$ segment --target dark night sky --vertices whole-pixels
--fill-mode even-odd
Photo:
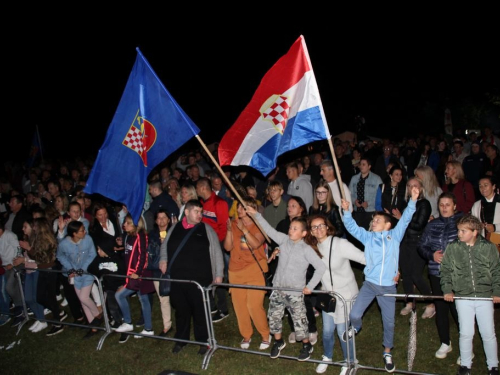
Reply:
[[[381,18],[367,22],[348,14],[318,18],[318,11],[308,21],[277,23],[263,17],[248,22],[224,16],[199,19],[179,16],[175,13],[149,9],[149,15],[135,18],[134,10],[129,10],[123,21],[116,21],[117,17],[78,21],[68,18],[41,18],[30,25],[30,32],[24,36],[14,35],[4,44],[4,84],[5,105],[1,157],[3,161],[27,156],[35,125],[39,127],[46,154],[53,157],[95,156],[103,141],[136,58],[136,46],[140,49],[171,94],[201,130],[200,136],[206,144],[220,140],[250,100],[263,76],[301,34],[305,37],[332,136],[353,127],[355,115],[365,115],[369,134],[401,136],[400,130],[413,131],[441,127],[443,123],[442,113],[447,97],[453,106],[466,96],[482,98],[484,92],[500,86],[497,54],[498,42],[487,30],[473,33],[457,29],[442,31],[438,21],[433,28],[430,20],[425,22],[393,21],[385,24]],[[414,116],[425,107],[440,114],[423,123]]]

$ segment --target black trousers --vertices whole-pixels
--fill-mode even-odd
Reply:
[[[441,342],[449,346],[451,342],[450,337],[450,326],[449,328],[450,321],[449,317],[450,313],[457,326],[457,330],[459,328],[459,324],[457,311],[454,302],[447,302],[442,299],[435,299],[434,301],[436,310],[435,321],[437,327],[438,333]],[[443,296],[440,283],[440,278],[436,276],[428,275],[431,283],[432,293],[435,296]]]
[[[423,273],[426,263],[426,261],[418,253],[417,248],[420,237],[415,237],[407,238],[405,237],[401,243],[400,248],[399,265],[405,294],[414,294],[414,284],[419,292],[424,295],[431,295],[431,290],[429,284],[424,278]]]
[[[196,285],[189,283],[172,283],[170,297],[170,301],[175,311],[176,327],[175,338],[186,340],[190,340],[191,320],[193,320],[194,336],[196,341],[203,342],[208,342],[208,331],[203,300],[202,292]],[[211,283],[199,283],[203,286],[207,286]],[[179,343],[182,347],[186,343]]]
[[[38,276],[37,293],[37,302],[46,308],[50,309],[52,313],[52,319],[55,320],[60,321],[60,310],[59,305],[57,301],[56,294],[56,289],[59,273],[51,272],[46,272],[40,271]]]

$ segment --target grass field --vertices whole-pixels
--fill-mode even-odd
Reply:
[[[269,350],[258,352],[259,335],[255,333],[248,353],[218,348],[212,357],[206,370],[201,369],[203,357],[197,354],[198,345],[189,345],[176,355],[171,352],[174,342],[168,340],[147,338],[137,339],[131,337],[125,344],[118,344],[119,334],[113,333],[107,337],[101,350],[96,350],[100,334],[88,340],[81,340],[88,330],[69,326],[61,334],[51,337],[44,336],[48,329],[36,334],[29,332],[30,320],[16,337],[17,330],[8,324],[0,328],[0,370],[0,374],[73,374],[77,375],[106,374],[158,374],[164,370],[182,371],[194,374],[315,374],[316,362],[299,362],[292,358],[279,358],[272,361],[268,356]],[[456,361],[459,355],[457,329],[451,325],[452,351],[446,359],[436,359],[434,354],[440,345],[434,319],[420,319],[425,302],[418,302],[417,351],[412,371],[447,375],[456,373],[457,368]],[[382,353],[382,326],[377,304],[373,304],[365,313],[363,330],[356,336],[357,359],[362,366],[383,368]],[[409,315],[401,316],[398,311],[405,305],[401,299],[396,305],[396,332],[393,353],[396,372],[407,370],[407,350],[409,327]],[[239,349],[240,338],[234,313],[230,309],[230,317],[218,323],[214,323],[215,336],[218,345]],[[485,358],[477,329],[474,341],[474,356],[473,373],[486,373]],[[161,318],[159,302],[156,298],[153,307],[154,332],[161,330]],[[287,344],[281,355],[296,357],[300,349],[300,344]],[[320,336],[310,359],[321,360],[323,350]],[[134,321],[140,316],[139,300],[131,298],[132,310]],[[334,361],[342,361],[340,345],[336,340],[334,351]],[[500,326],[500,310],[497,306],[495,310],[495,321],[497,333]],[[341,368],[337,366],[330,366],[325,374],[338,374]],[[359,368],[357,374],[375,374],[381,372]],[[360,284],[363,276],[359,269],[354,269]],[[284,337],[288,338],[289,328],[285,320]],[[317,325],[321,336],[321,318],[318,318]],[[10,350],[6,350],[7,345],[16,343]],[[402,294],[402,285],[398,289]],[[138,332],[143,328],[135,328]]]

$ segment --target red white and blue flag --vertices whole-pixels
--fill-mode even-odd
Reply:
[[[278,156],[311,142],[321,140],[329,139],[330,135],[316,81],[305,42],[304,37],[300,36],[287,53],[279,59],[263,78],[252,99],[235,123],[223,137],[218,147],[219,164],[223,166],[230,165],[236,166],[243,165],[249,166],[259,171],[265,176],[271,172],[276,166]]]

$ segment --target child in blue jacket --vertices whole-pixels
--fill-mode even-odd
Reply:
[[[351,326],[344,334],[342,338],[345,342],[362,328],[362,316],[375,297],[381,310],[384,331],[383,344],[384,348],[383,357],[386,371],[391,372],[395,370],[391,352],[393,345],[395,322],[395,297],[384,297],[383,294],[395,294],[398,275],[399,253],[399,247],[409,223],[416,210],[416,204],[419,194],[419,188],[414,186],[411,190],[411,200],[395,228],[391,229],[391,216],[384,212],[376,212],[373,217],[371,225],[371,231],[367,231],[356,224],[349,209],[349,201],[342,199],[342,206],[344,213],[344,223],[347,230],[365,246],[366,265],[364,269],[365,279],[350,313],[349,317]]]

